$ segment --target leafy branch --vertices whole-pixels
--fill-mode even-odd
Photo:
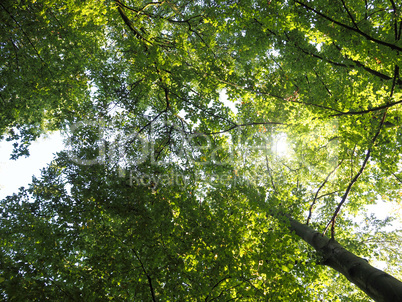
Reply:
[[[145,45],[146,50],[148,50],[148,46],[147,43],[151,45],[153,45],[153,43],[148,40],[141,34],[139,30],[136,29],[133,23],[127,16],[123,10],[122,7],[124,7],[122,3],[120,1],[116,0],[117,6],[118,11],[122,18],[124,22],[129,28],[133,33],[135,37],[137,37],[140,41],[144,42],[144,47]]]
[[[14,17],[7,9],[4,5],[0,3],[0,5],[3,9],[3,10],[7,12],[7,13],[11,18],[17,25],[20,30],[21,30],[23,34],[27,39],[29,43],[35,52],[38,57],[46,67],[47,65],[45,61],[41,56],[35,45],[34,45],[29,36],[22,27],[19,23]],[[49,70],[51,73],[50,69]]]
[[[229,132],[234,129],[241,127],[245,127],[259,125],[286,125],[286,124],[278,122],[251,122],[253,123],[240,124],[236,124],[233,126],[229,128],[219,131],[206,133],[206,132],[201,133],[199,134],[212,135],[220,134],[224,133]]]
[[[371,154],[372,148],[381,130],[384,123],[387,112],[387,110],[386,110],[383,115],[382,119],[380,123],[379,128],[372,140],[372,146],[369,148],[367,152],[364,160],[359,171],[358,172],[350,182],[340,202],[339,202],[337,207],[331,219],[328,223],[323,233],[325,236],[325,234],[331,224],[331,238],[334,239],[335,220],[339,213],[344,203],[345,203],[349,193],[352,187],[361,175],[363,172],[366,166]]]
[[[387,109],[391,107],[402,103],[402,100],[398,100],[400,101],[391,102],[380,106],[374,107],[370,109],[359,111],[353,111],[338,113],[339,114],[330,115],[330,117],[337,117],[347,115],[359,115],[371,112],[378,111],[385,109]]]
[[[152,283],[152,280],[150,276],[147,272],[143,263],[139,257],[137,253],[133,248],[132,250],[133,252],[140,264],[143,271],[147,278],[152,298],[152,301],[156,302],[157,301],[154,290]]]
[[[400,47],[394,44],[382,41],[371,36],[361,30],[357,27],[352,27],[348,25],[334,19],[306,4],[297,0],[295,2],[299,4],[308,10],[313,12],[319,16],[337,25],[354,32],[362,36],[368,40],[373,42],[390,48],[393,50],[402,51],[402,47]]]
[[[342,165],[343,161],[343,159],[327,176],[316,192],[313,201],[310,206],[309,210],[309,214],[306,223],[306,225],[308,225],[310,221],[312,215],[312,211],[318,199],[318,195],[320,191],[325,185],[332,174]]]

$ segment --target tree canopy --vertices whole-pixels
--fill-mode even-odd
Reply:
[[[401,280],[401,232],[389,226],[400,218],[402,172],[401,159],[402,81],[399,76],[402,24],[400,4],[392,0],[230,1],[84,1],[4,1],[0,6],[0,72],[3,80],[0,89],[1,111],[0,132],[7,140],[15,140],[13,158],[28,154],[29,143],[47,131],[64,130],[68,144],[30,185],[1,201],[0,296],[6,301],[232,301],[370,301],[402,301],[402,286],[400,282],[366,264],[386,263],[386,272]],[[369,214],[367,206],[381,202],[393,204],[396,210],[385,219]],[[287,151],[280,154],[278,141],[286,141]]]

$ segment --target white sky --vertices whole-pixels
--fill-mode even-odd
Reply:
[[[54,132],[56,133],[49,134],[47,138],[41,138],[34,142],[29,149],[31,154],[28,158],[22,157],[16,160],[10,160],[10,155],[12,151],[12,142],[0,141],[0,199],[17,192],[19,187],[28,185],[32,179],[32,175],[40,176],[40,170],[52,161],[54,153],[63,150],[63,138],[59,132]]]

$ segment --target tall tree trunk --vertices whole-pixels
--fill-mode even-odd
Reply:
[[[340,244],[335,240],[329,238],[286,215],[290,223],[290,230],[295,231],[295,233],[318,252],[323,255],[324,259],[323,264],[329,266],[345,276],[348,280],[356,285],[375,301],[382,302],[402,302],[402,282],[382,271],[373,267],[364,259],[359,257],[348,251]]]

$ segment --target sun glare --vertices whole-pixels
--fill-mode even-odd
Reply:
[[[273,152],[279,156],[286,156],[288,153],[288,147],[287,138],[286,134],[282,133],[278,135],[275,138],[273,146]]]

